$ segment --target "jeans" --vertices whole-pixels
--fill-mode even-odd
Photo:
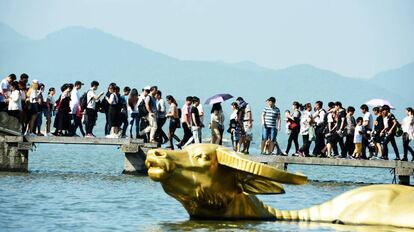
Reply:
[[[121,112],[120,117],[121,122],[122,126],[122,136],[126,136],[127,129],[129,125],[128,118],[127,114],[125,112]]]
[[[277,132],[277,128],[273,127],[263,127],[262,136],[262,140],[265,141],[268,139],[269,139],[273,142],[276,142]]]
[[[139,113],[131,113],[131,117],[132,119],[130,123],[131,127],[130,128],[130,135],[131,139],[133,136],[132,129],[133,131],[134,122],[135,124],[135,134],[137,138],[139,134],[140,126],[139,128],[140,118]]]

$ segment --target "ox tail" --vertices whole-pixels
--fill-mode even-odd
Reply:
[[[328,202],[308,208],[300,210],[280,210],[272,208],[267,206],[267,210],[276,217],[276,220],[295,221],[312,221],[329,222],[340,223],[332,212],[332,204],[330,200]]]

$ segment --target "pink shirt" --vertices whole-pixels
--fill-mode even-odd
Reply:
[[[182,108],[181,122],[184,123],[185,121],[186,118],[187,120],[187,122],[191,124],[191,107],[186,104],[184,104],[184,106]]]

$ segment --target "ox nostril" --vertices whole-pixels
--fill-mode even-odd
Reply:
[[[154,153],[155,156],[165,158],[167,156],[166,152],[162,151],[156,150]]]

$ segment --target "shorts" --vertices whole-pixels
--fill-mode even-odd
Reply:
[[[245,139],[251,141],[253,140],[253,134],[252,129],[246,126],[244,128],[245,135]]]
[[[277,128],[275,127],[271,127],[265,128],[264,126],[262,134],[262,140],[264,141],[268,139],[269,139],[273,142],[276,142],[277,132]]]

